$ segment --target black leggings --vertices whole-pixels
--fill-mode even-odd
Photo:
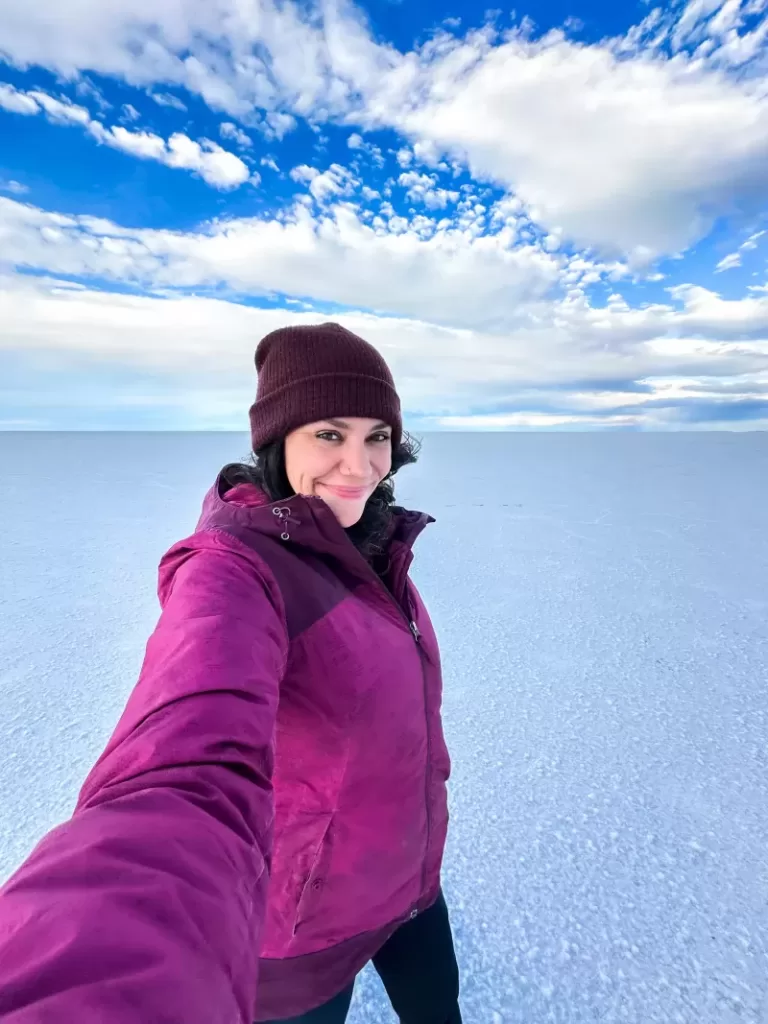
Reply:
[[[459,976],[446,904],[441,894],[435,905],[413,920],[402,925],[374,957],[373,964],[383,983],[392,1005],[402,1024],[461,1024],[459,1005]],[[303,1015],[276,1024],[345,1024],[355,986],[351,986],[327,1003]]]

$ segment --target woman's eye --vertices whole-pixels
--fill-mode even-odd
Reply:
[[[343,439],[340,434],[334,431],[322,431],[315,436],[321,440],[331,442],[341,442]],[[370,436],[368,439],[369,442],[378,443],[384,443],[390,441],[390,435],[384,432],[380,432]]]

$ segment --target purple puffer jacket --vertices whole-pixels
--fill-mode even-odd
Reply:
[[[266,965],[327,960],[336,945],[383,933],[432,903],[437,894],[447,823],[446,792],[449,764],[440,721],[441,679],[437,644],[427,613],[408,576],[412,542],[430,519],[415,513],[398,512],[388,551],[390,563],[385,586],[350,542],[329,508],[319,499],[298,497],[272,506],[251,487],[237,487],[245,502],[225,500],[220,479],[206,498],[197,533],[172,548],[161,562],[159,593],[163,611],[137,684],[114,736],[84,785],[73,819],[49,834],[0,892],[0,1019],[5,1024],[139,1024],[250,1024],[256,1012],[259,951]]]

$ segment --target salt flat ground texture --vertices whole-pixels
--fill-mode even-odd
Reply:
[[[444,651],[445,725],[454,760],[451,835],[444,874],[463,972],[463,1006],[467,1024],[585,1024],[595,1022],[686,1024],[767,1024],[768,1012],[768,435],[442,435],[427,435],[421,461],[401,474],[400,500],[433,513],[438,521],[418,542],[414,575],[430,606]],[[0,878],[7,877],[42,833],[70,812],[80,783],[105,742],[136,677],[148,634],[156,621],[155,570],[161,551],[193,528],[202,496],[221,464],[248,449],[241,435],[0,434]],[[358,985],[350,1024],[378,1024],[392,1020],[376,978],[366,973]]]

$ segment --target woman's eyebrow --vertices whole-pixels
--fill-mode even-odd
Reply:
[[[329,418],[323,421],[322,421],[340,429],[350,430],[350,425],[342,420],[334,418]],[[371,430],[371,432],[377,431],[383,429],[390,429],[390,425],[382,421],[374,426]]]

